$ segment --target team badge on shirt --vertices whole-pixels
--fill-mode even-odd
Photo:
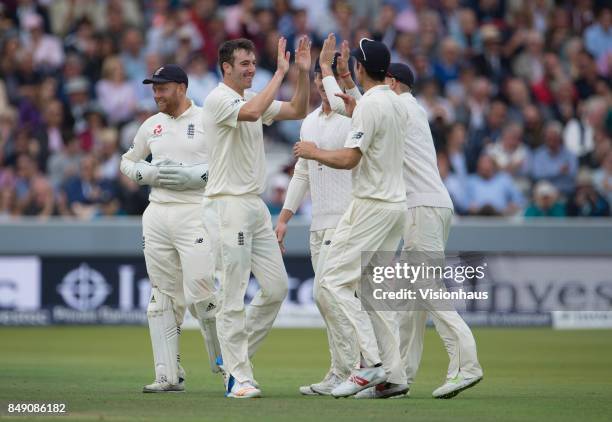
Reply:
[[[364,134],[364,132],[355,132],[353,136],[352,135],[352,139],[354,139],[358,140],[362,138]]]
[[[153,131],[153,135],[157,137],[157,136],[161,136],[163,128],[162,128],[161,124],[157,124],[154,129]]]
[[[192,123],[190,123],[187,128],[187,135],[188,139],[193,139],[195,134],[195,125]]]

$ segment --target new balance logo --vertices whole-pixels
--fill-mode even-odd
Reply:
[[[243,246],[245,241],[244,238],[244,234],[243,232],[239,232],[238,235],[238,244],[239,246]]]
[[[356,132],[352,137],[352,139],[354,139],[358,140],[362,138],[364,134],[364,132]]]
[[[331,240],[327,240],[324,242],[324,246],[325,244],[326,246],[331,244]]]
[[[203,243],[204,239],[202,238],[198,238],[195,240],[195,244],[199,244]]]
[[[215,304],[211,302],[211,304],[210,302],[206,309],[206,312],[209,312],[215,309],[216,309],[216,305]]]
[[[187,135],[188,139],[193,139],[195,134],[195,127],[193,123],[190,123],[188,126],[187,131]]]

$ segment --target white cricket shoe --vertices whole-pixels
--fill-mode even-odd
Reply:
[[[234,382],[234,384],[230,392],[226,394],[226,397],[233,398],[257,398],[261,397],[261,391],[250,382],[248,381],[242,383],[238,382]]]
[[[331,395],[333,390],[343,382],[343,379],[334,373],[330,373],[321,382],[314,384],[310,386],[311,390],[318,394],[327,396]]]
[[[434,390],[432,394],[434,398],[445,399],[449,399],[454,397],[463,391],[474,386],[482,380],[482,376],[479,377],[465,378],[460,373],[456,377],[447,380],[445,384],[435,390]]]
[[[318,396],[319,394],[317,392],[313,391],[310,385],[304,385],[306,386],[301,386],[299,387],[299,391],[302,395],[313,396]]]
[[[151,384],[143,386],[143,393],[155,393],[178,392],[183,392],[185,389],[185,372],[183,368],[179,365],[179,384],[170,384],[164,375],[160,380],[156,380]]]
[[[377,367],[373,367],[357,369],[352,372],[348,379],[343,382],[333,389],[331,395],[337,398],[340,397],[346,397],[351,396],[369,387],[371,387],[384,382],[387,380],[387,376],[382,366]]]
[[[385,382],[361,391],[354,396],[354,398],[359,399],[379,399],[394,398],[409,397],[409,384],[397,384]]]

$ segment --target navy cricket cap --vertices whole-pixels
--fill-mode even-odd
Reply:
[[[188,86],[188,78],[184,70],[179,66],[175,64],[166,64],[157,69],[153,74],[151,78],[143,80],[143,84],[161,84],[171,82],[182,83]]]
[[[337,67],[337,59],[341,54],[338,52],[336,52],[332,61],[332,65],[331,65],[334,76],[338,76]],[[319,57],[317,57],[314,68],[314,72],[317,73],[321,73],[321,69],[320,64]]]
[[[398,81],[406,85],[411,89],[413,88],[414,84],[414,75],[410,67],[404,64],[400,63],[391,63],[387,71],[387,76],[394,78]]]
[[[350,54],[370,72],[385,75],[389,66],[391,57],[390,56],[390,51],[384,43],[372,40],[366,38],[362,38],[359,43],[359,47],[352,50]]]

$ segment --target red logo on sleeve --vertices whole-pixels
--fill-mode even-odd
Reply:
[[[157,136],[161,135],[162,131],[162,127],[161,124],[157,124],[159,125],[156,125],[153,131],[153,133],[156,137]]]

